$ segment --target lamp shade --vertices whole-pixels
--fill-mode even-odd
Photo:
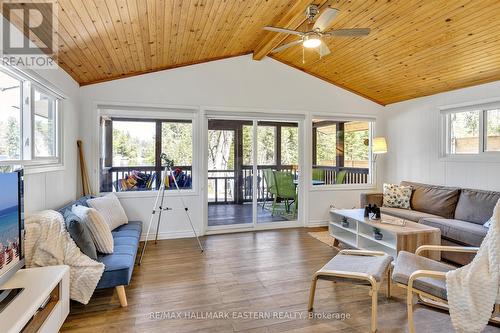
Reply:
[[[383,154],[387,153],[387,143],[385,137],[376,137],[373,139],[373,143],[372,148],[373,154]]]

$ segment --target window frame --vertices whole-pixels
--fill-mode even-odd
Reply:
[[[63,147],[63,117],[61,107],[61,101],[65,98],[62,94],[57,92],[36,75],[27,71],[23,71],[12,66],[0,65],[0,72],[10,76],[21,82],[20,121],[20,158],[0,161],[0,165],[23,165],[26,174],[60,170],[64,168]],[[34,100],[35,89],[54,99],[55,111],[55,151],[56,153],[54,157],[36,157],[35,152],[35,144],[34,140],[35,136],[34,119],[35,117]]]
[[[500,151],[486,151],[487,135],[487,111],[500,109],[500,100],[496,100],[486,102],[455,106],[447,106],[439,108],[440,114],[440,146],[439,157],[443,160],[483,160],[494,159],[496,160],[500,158]],[[478,147],[478,153],[467,153],[461,154],[451,153],[451,123],[450,114],[464,113],[465,112],[479,112]]]
[[[311,162],[309,166],[310,171],[309,184],[309,190],[314,191],[349,190],[373,189],[376,188],[376,168],[375,161],[372,150],[372,142],[375,135],[376,118],[367,116],[353,117],[348,116],[344,117],[340,116],[333,116],[335,117],[320,115],[313,115],[309,123],[311,136],[310,140],[311,148],[310,160]],[[315,120],[333,122],[367,122],[369,126],[368,141],[369,139],[368,150],[368,172],[367,183],[343,184],[336,184],[312,185],[314,165],[313,162],[317,147],[315,145],[313,126],[313,121]]]
[[[174,110],[151,107],[145,107],[102,105],[104,106],[96,105],[99,121],[98,130],[99,144],[98,151],[97,168],[96,187],[101,194],[110,193],[101,191],[101,170],[103,161],[105,157],[105,152],[102,148],[104,139],[106,135],[102,130],[102,121],[106,120],[148,122],[152,122],[156,124],[160,123],[160,137],[161,135],[161,124],[171,122],[186,123],[190,123],[192,128],[191,142],[192,148],[191,175],[191,188],[184,189],[180,188],[182,195],[198,195],[198,155],[195,144],[197,137],[196,131],[198,124],[197,119],[194,112],[189,111],[183,114],[183,110]],[[121,197],[152,197],[157,195],[158,189],[155,188],[147,191],[121,191],[111,192]],[[169,190],[165,192],[165,196],[178,196],[177,190]],[[155,164],[153,168],[157,167],[155,158]],[[159,143],[155,140],[155,146]]]

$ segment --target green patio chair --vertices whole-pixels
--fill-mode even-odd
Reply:
[[[265,197],[263,201],[262,208],[265,209],[267,194],[269,194],[270,192],[272,199],[276,198],[277,193],[275,179],[274,174],[272,169],[263,169],[263,174],[266,185],[267,192]]]
[[[325,170],[323,169],[313,169],[313,180],[324,181],[325,181]]]
[[[346,170],[342,170],[338,172],[336,176],[336,184],[344,184],[347,172]]]
[[[292,173],[288,172],[278,171],[274,171],[274,176],[276,187],[277,193],[274,198],[273,203],[272,211],[272,215],[274,215],[276,204],[278,199],[284,200],[285,204],[286,211],[289,212],[293,203],[293,215],[296,216],[297,206],[297,191],[296,187],[294,183],[294,177]]]

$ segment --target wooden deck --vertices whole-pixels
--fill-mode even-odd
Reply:
[[[234,225],[237,224],[252,224],[252,203],[245,203],[243,204],[208,204],[208,226]],[[290,219],[279,214],[272,216],[270,210],[262,208],[260,203],[257,208],[257,223],[276,222],[288,221]],[[271,203],[267,203],[267,206],[270,207]]]
[[[130,286],[126,287],[129,307],[121,309],[114,289],[97,290],[87,306],[72,302],[70,315],[60,331],[70,333],[142,333],[234,332],[257,333],[272,332],[315,333],[330,332],[364,333],[370,330],[370,300],[367,287],[349,284],[336,284],[320,279],[316,291],[315,314],[349,313],[350,320],[296,318],[288,317],[269,319],[248,319],[233,317],[225,319],[172,319],[151,317],[152,312],[162,312],[198,313],[219,311],[223,313],[264,312],[300,313],[306,317],[307,305],[311,276],[337,253],[334,249],[308,235],[309,231],[326,230],[315,228],[286,229],[206,236],[202,238],[206,252],[200,255],[195,239],[160,240],[158,244],[149,246],[141,267],[136,265]],[[379,299],[379,332],[397,333],[406,331],[406,311],[404,290],[394,286],[391,300],[385,297],[386,283],[382,283]],[[453,332],[449,314],[418,305],[415,311],[416,332]],[[489,326],[484,332],[500,332],[498,328]]]

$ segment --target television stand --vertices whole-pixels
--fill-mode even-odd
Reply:
[[[11,279],[1,286],[4,289],[12,289],[19,288],[23,289],[21,293],[14,297],[3,309],[0,313],[0,332],[5,333],[16,333],[20,332],[27,333],[35,332],[44,333],[51,333],[59,331],[69,312],[69,266],[50,266],[48,267],[32,268],[19,270]]]
[[[8,304],[10,304],[11,301],[15,299],[15,297],[19,295],[24,289],[25,288],[16,288],[12,289],[0,289],[0,313],[2,312],[4,308],[6,308]]]

